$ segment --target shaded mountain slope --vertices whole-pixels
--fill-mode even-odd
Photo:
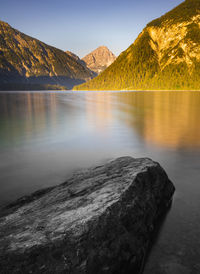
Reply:
[[[13,28],[7,23],[0,21],[0,89],[16,89],[26,87],[24,88],[39,87],[44,88],[53,86],[54,88],[62,86],[66,88],[70,88],[74,85],[90,79],[93,77],[93,72],[77,61],[68,54],[54,47],[52,47],[17,30]]]

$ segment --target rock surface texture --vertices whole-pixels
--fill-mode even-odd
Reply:
[[[160,215],[165,212],[171,201],[175,188],[159,164],[147,158],[135,159],[128,157],[122,157],[101,166],[77,172],[61,185],[36,192],[30,196],[22,198],[2,210],[0,214],[0,273],[15,273],[87,273],[91,274],[114,273],[139,273],[150,241],[152,231]]]

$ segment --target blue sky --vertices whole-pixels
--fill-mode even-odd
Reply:
[[[128,47],[136,38],[148,22],[160,16],[179,4],[184,1],[180,0],[106,0],[93,1],[89,0],[24,0],[0,0],[0,20],[6,21],[12,26],[17,29],[46,43],[64,50],[69,50],[77,54],[82,57],[94,49],[101,45],[106,45],[117,55]]]

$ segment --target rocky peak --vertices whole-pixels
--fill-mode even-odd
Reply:
[[[109,68],[96,78],[81,86],[80,89],[105,90],[122,90],[124,89],[133,90],[199,90],[200,88],[200,26],[200,0],[187,0],[175,8],[159,18],[154,20],[148,24],[140,34],[136,40],[128,49],[121,53],[117,59]]]
[[[87,55],[82,59],[85,63],[87,67],[94,71],[98,74],[102,72],[104,70],[115,61],[116,57],[106,46],[101,46],[99,47]]]

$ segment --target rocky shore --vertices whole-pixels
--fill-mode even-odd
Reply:
[[[8,274],[12,273],[65,273],[76,274],[83,273],[94,274],[140,273],[151,238],[152,233],[160,216],[164,214],[171,203],[173,194],[175,189],[165,172],[159,164],[147,158],[135,159],[128,157],[122,157],[101,166],[76,172],[63,184],[36,192],[29,196],[21,198],[0,211],[0,272]]]

